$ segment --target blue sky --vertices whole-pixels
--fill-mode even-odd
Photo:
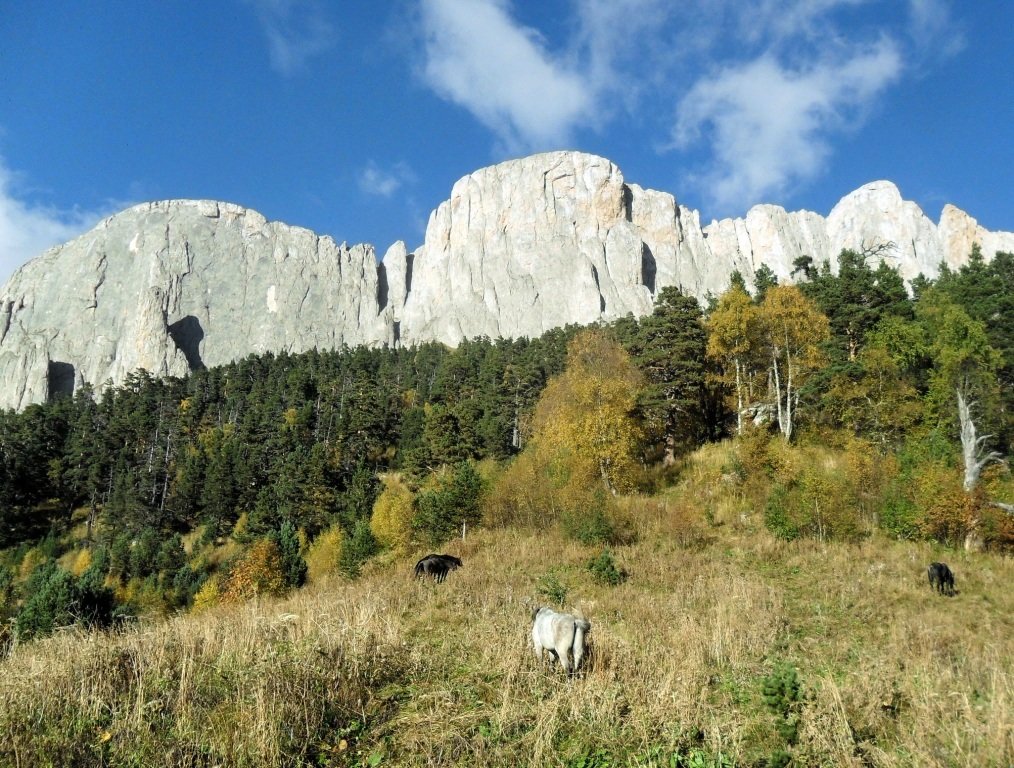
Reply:
[[[1014,100],[1014,3],[1004,0],[962,3],[945,0],[491,0],[221,0],[205,2],[0,0],[0,281],[28,258],[91,227],[99,218],[136,202],[169,198],[208,198],[240,203],[273,218],[383,250],[397,238],[418,246],[430,211],[447,196],[454,181],[479,167],[534,152],[570,148],[601,154],[618,163],[628,181],[668,191],[709,219],[743,215],[752,204],[766,202],[827,213],[839,198],[866,182],[887,177],[935,221],[944,202],[953,202],[991,229],[1014,230],[1012,195]]]

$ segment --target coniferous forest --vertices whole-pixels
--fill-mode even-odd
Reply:
[[[1006,463],[1014,433],[1014,255],[1000,254],[987,264],[976,250],[967,266],[906,287],[887,259],[874,268],[871,255],[844,251],[837,272],[801,258],[792,285],[782,285],[763,267],[752,295],[737,273],[729,290],[702,306],[673,287],[660,291],[653,314],[604,327],[559,329],[537,339],[467,341],[454,350],[441,345],[265,354],[177,379],[157,380],[140,370],[121,386],[85,390],[0,416],[0,635],[4,649],[72,624],[101,626],[289,591],[327,572],[355,578],[370,559],[386,551],[410,552],[436,546],[475,526],[561,526],[568,537],[606,546],[631,535],[619,498],[656,493],[679,482],[690,454],[711,442],[730,441],[734,449],[721,477],[735,492],[715,501],[701,500],[701,520],[713,521],[730,502],[750,507],[777,538],[856,541],[875,535],[1005,551],[1014,544],[1013,483]]]

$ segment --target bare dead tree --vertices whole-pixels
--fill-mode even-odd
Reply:
[[[884,259],[897,249],[897,243],[894,241],[876,241],[868,242],[864,239],[859,252],[864,261],[872,259]]]
[[[982,470],[990,463],[1002,461],[1003,457],[999,452],[986,450],[986,443],[991,439],[993,435],[977,435],[977,429],[974,422],[972,412],[976,405],[975,401],[967,400],[961,387],[956,388],[958,404],[958,411],[960,426],[960,435],[964,465],[964,490],[968,492],[972,491],[978,483]]]

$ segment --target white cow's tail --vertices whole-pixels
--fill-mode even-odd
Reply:
[[[585,651],[585,640],[584,636],[586,632],[590,631],[591,627],[590,623],[583,619],[575,619],[575,630],[573,650],[573,667],[575,671],[579,668]]]

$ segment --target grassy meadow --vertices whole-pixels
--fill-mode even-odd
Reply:
[[[733,766],[800,765],[857,766],[1007,766],[1014,755],[1014,561],[989,553],[969,554],[874,537],[857,544],[777,540],[741,511],[705,521],[684,490],[622,500],[632,540],[609,551],[627,579],[615,586],[597,581],[586,565],[602,551],[549,530],[481,529],[444,547],[466,562],[441,585],[411,579],[414,555],[374,560],[356,582],[325,578],[281,600],[258,600],[97,634],[71,630],[18,648],[0,664],[0,764],[15,766],[518,765],[563,766]],[[576,680],[536,663],[529,645],[530,609],[535,604],[558,604],[591,620],[590,656]],[[930,592],[924,569],[934,559],[947,559],[957,577],[958,596],[949,599]]]

